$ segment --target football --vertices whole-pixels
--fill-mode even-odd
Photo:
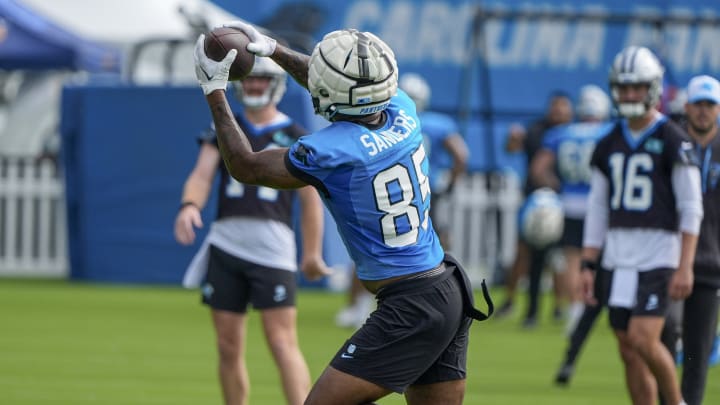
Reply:
[[[241,80],[249,74],[255,62],[255,55],[247,50],[246,47],[250,40],[245,33],[237,29],[231,28],[221,27],[211,30],[205,37],[204,46],[205,54],[210,58],[216,61],[221,61],[231,49],[237,49],[237,55],[231,67],[228,80],[233,81]]]
[[[530,194],[520,211],[520,231],[525,241],[534,247],[540,249],[559,241],[563,233],[564,223],[564,214],[561,201],[556,192],[548,188],[541,188]]]

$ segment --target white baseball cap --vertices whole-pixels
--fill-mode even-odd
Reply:
[[[695,103],[701,101],[709,101],[720,105],[720,82],[711,76],[702,75],[693,77],[690,81],[687,89],[688,103]]]

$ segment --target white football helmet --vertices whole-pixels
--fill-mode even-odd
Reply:
[[[621,116],[629,118],[642,116],[651,108],[658,104],[663,90],[662,84],[664,69],[657,58],[647,47],[629,46],[616,55],[609,74],[609,83],[612,95],[612,100]],[[617,86],[623,84],[646,84],[650,87],[645,101],[638,103],[619,103]]]
[[[584,85],[580,90],[578,104],[576,110],[580,119],[585,120],[591,119],[598,120],[607,120],[610,114],[611,102],[607,94],[599,86],[593,85]]]
[[[256,96],[252,96],[244,94],[241,82],[234,83],[235,95],[245,108],[261,108],[269,104],[276,104],[280,102],[286,90],[287,75],[284,69],[271,59],[267,57],[256,56],[254,65],[247,77],[270,77],[270,84],[267,89],[262,95]]]
[[[359,116],[372,114],[383,110],[388,106],[390,98],[396,94],[398,77],[397,66],[393,51],[381,40],[371,33],[352,29],[335,31],[327,34],[315,47],[309,60],[308,86],[316,113],[331,121],[337,119],[336,114]]]
[[[399,87],[408,94],[409,97],[415,102],[417,110],[421,111],[425,109],[431,96],[431,90],[428,84],[422,76],[414,73],[405,73],[400,78],[399,83]]]
[[[669,102],[667,106],[668,114],[673,115],[681,115],[685,113],[685,105],[688,101],[688,94],[686,88],[682,88],[677,90],[672,98]]]

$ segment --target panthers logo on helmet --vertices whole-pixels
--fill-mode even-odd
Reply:
[[[520,231],[525,241],[532,246],[536,248],[542,248],[559,241],[562,235],[564,226],[564,214],[561,202],[556,192],[549,188],[541,188],[530,194],[520,212]]]

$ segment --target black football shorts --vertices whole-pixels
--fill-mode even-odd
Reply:
[[[666,317],[670,302],[669,289],[669,282],[675,270],[670,268],[660,268],[654,270],[639,272],[638,277],[638,285],[636,293],[636,303],[634,308],[609,307],[609,321],[613,329],[618,330],[626,331],[631,317],[638,316],[647,316]]]
[[[205,281],[202,286],[202,302],[214,309],[223,310],[239,313],[245,313],[250,302],[255,309],[264,309],[288,306],[294,306],[296,299],[296,274],[291,271],[272,268],[246,261],[229,254],[215,246],[210,245],[208,269]]]
[[[378,306],[365,323],[340,349],[331,362],[331,366],[338,370],[363,379],[395,392],[402,393],[411,385],[420,385],[466,378],[466,362],[470,321],[463,311],[463,296],[465,292],[453,274],[453,267],[448,267],[441,274],[426,278],[408,279],[395,282],[381,289],[377,294]]]
[[[571,247],[582,248],[584,220],[582,219],[564,217],[563,233],[560,242],[561,246],[567,246]]]

